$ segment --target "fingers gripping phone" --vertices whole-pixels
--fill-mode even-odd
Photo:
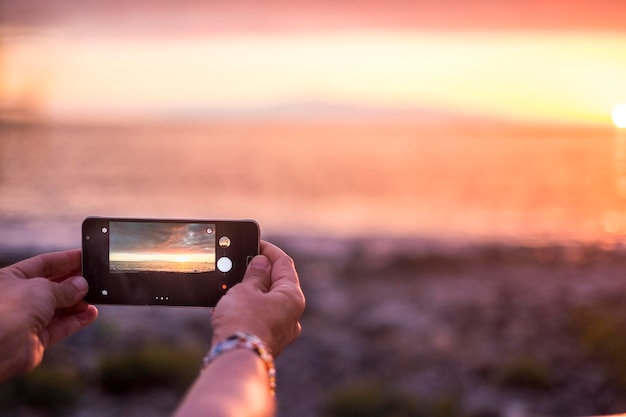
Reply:
[[[259,253],[260,231],[257,223],[250,220],[191,220],[88,217],[82,224],[82,271],[89,284],[89,291],[84,300],[96,304],[154,305],[183,306],[215,306],[228,289],[242,280],[249,261]]]

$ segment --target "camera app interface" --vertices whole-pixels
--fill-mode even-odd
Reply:
[[[215,271],[215,224],[185,223],[122,222],[110,222],[109,227],[109,268],[111,273],[139,273],[146,272],[169,273],[202,273]]]

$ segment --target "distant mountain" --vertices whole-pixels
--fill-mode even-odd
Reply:
[[[206,108],[183,108],[163,109],[158,112],[159,117],[163,119],[187,121],[218,120],[247,120],[316,121],[381,121],[412,122],[422,124],[437,124],[456,123],[479,124],[505,121],[490,117],[427,107],[400,108],[370,107],[338,103],[320,102],[300,102],[286,103],[265,107],[253,107],[226,109]]]
[[[504,129],[538,129],[545,131],[552,129],[562,130],[583,131],[608,128],[603,124],[580,122],[536,121],[530,122],[522,118],[518,119],[428,107],[397,108],[387,107],[371,107],[337,103],[315,102],[293,102],[264,107],[212,108],[203,107],[171,108],[162,108],[158,110],[143,110],[139,112],[126,111],[119,120],[115,113],[107,116],[100,113],[96,116],[82,119],[87,122],[112,122],[121,121],[159,123],[222,123],[237,122],[304,123],[391,123],[401,125],[413,124],[426,128],[466,128],[483,130]]]

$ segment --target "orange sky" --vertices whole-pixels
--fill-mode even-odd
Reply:
[[[5,2],[5,29],[0,103],[4,108],[35,107],[39,112],[55,118],[111,118],[210,112],[219,109],[260,109],[292,103],[336,103],[358,107],[392,109],[433,108],[457,113],[535,122],[609,123],[611,108],[626,100],[626,29],[626,2],[538,1],[511,2],[450,0],[436,3],[399,1],[384,2],[309,2],[296,6],[286,1],[246,2],[181,2],[174,11],[170,2],[131,1],[108,8],[98,1],[80,2],[80,6],[63,9],[63,1],[22,0]],[[39,13],[24,13],[29,4],[38,6]]]
[[[339,29],[448,30],[577,30],[626,31],[626,3],[622,0],[441,0],[437,1],[411,0],[342,0],[312,0],[295,2],[288,0],[234,0],[228,1],[206,0],[128,0],[121,2],[98,0],[83,0],[79,2],[72,0],[3,0],[0,6],[4,23],[37,26],[48,25],[81,26],[85,29],[127,35],[132,32],[140,36],[150,32],[166,32],[171,36],[182,33],[186,35],[219,31],[311,31]]]

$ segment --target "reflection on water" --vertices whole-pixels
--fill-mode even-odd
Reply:
[[[614,134],[612,130],[496,127],[438,128],[404,124],[224,122],[201,125],[171,125],[96,127],[3,126],[0,144],[0,231],[4,245],[78,244],[80,220],[90,215],[202,218],[253,218],[259,221],[265,233],[306,233],[339,235],[414,235],[450,239],[573,239],[594,240],[612,238],[607,232],[607,215],[624,189],[615,190],[614,174],[620,182],[626,175],[623,144],[614,152]],[[613,158],[617,158],[617,174],[613,169]]]

